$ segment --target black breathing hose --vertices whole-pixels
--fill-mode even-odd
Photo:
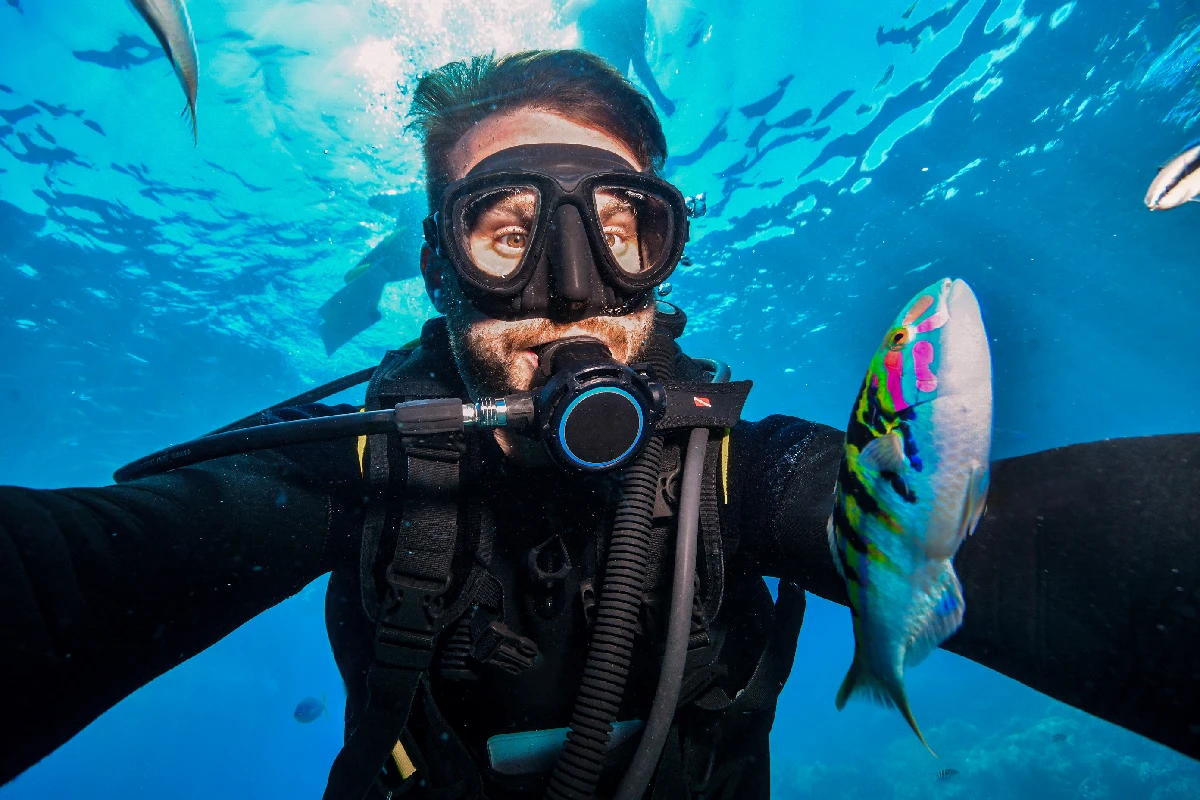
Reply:
[[[605,764],[610,738],[624,694],[649,566],[654,506],[664,444],[661,436],[654,436],[626,469],[621,488],[622,496],[615,518],[591,642],[565,743],[554,768],[546,793],[547,800],[591,800]],[[675,343],[672,337],[659,335],[651,339],[646,355],[659,382],[674,379]]]
[[[658,477],[663,449],[663,438],[654,435],[626,471],[622,485],[622,499],[616,514],[591,642],[566,741],[552,773],[546,796],[550,800],[589,800],[593,797],[606,757],[611,733],[623,699],[650,559],[650,536]]]

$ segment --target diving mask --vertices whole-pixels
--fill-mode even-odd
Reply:
[[[438,211],[424,221],[425,242],[438,255],[452,262],[468,299],[483,313],[498,320],[545,316],[580,318],[595,315],[621,315],[641,308],[648,293],[672,274],[688,238],[688,209],[681,193],[667,181],[637,170],[613,152],[581,145],[539,144],[508,148],[483,159],[462,179],[447,186]]]

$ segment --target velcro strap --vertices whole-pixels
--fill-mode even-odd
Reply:
[[[410,453],[407,459],[407,481],[403,519],[397,532],[397,545],[390,573],[440,584],[447,580],[451,570],[458,531],[458,494],[460,465],[458,461],[432,461]]]

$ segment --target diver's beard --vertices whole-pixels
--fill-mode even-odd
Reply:
[[[472,398],[501,396],[534,388],[537,371],[536,364],[527,351],[556,340],[572,336],[590,336],[604,343],[616,359],[625,363],[633,363],[643,359],[653,326],[654,314],[652,301],[648,300],[645,306],[626,315],[589,317],[569,323],[559,323],[547,318],[505,321],[482,317],[458,291],[452,291],[446,311],[451,348],[460,373]]]

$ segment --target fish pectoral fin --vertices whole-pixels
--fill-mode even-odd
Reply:
[[[834,516],[831,514],[827,522],[826,533],[832,559],[839,575],[844,580],[845,578],[845,572],[843,568],[839,551],[839,547],[834,527]]]
[[[931,533],[924,543],[924,555],[931,561],[949,560],[955,555],[965,538],[974,531],[984,511],[990,480],[990,472],[987,466],[977,466],[971,468],[967,477],[967,486],[960,502],[957,524],[953,526],[944,526],[939,528],[940,534]]]
[[[892,432],[876,438],[867,444],[860,453],[858,459],[858,464],[877,473],[891,472],[901,476],[907,471],[908,461],[905,455],[903,439],[898,433]]]
[[[928,598],[927,611],[915,621],[916,625],[905,651],[905,666],[916,666],[961,626],[965,607],[960,583],[950,562],[942,562],[927,586],[920,589]]]
[[[968,491],[964,501],[961,522],[961,528],[955,548],[969,535],[973,533],[985,509],[988,491],[990,484],[990,469],[986,465],[972,468],[970,472]]]

